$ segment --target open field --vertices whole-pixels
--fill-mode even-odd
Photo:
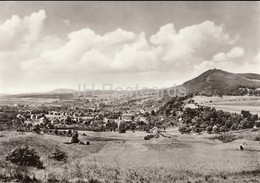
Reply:
[[[214,107],[218,110],[220,110],[227,111],[232,113],[236,113],[240,114],[242,110],[246,110],[251,112],[253,114],[260,114],[260,97],[254,96],[225,96],[221,97],[215,96],[211,97],[201,96],[196,96],[192,99],[194,99],[196,103],[203,106]]]
[[[54,102],[58,100],[57,99],[45,98],[23,98],[15,97],[4,96],[0,97],[0,106],[4,106],[9,105],[11,106],[16,105],[20,104],[18,105],[38,106],[45,105],[49,105]]]
[[[13,148],[18,145],[27,144],[35,148],[44,163],[45,169],[28,168],[29,173],[34,174],[37,180],[45,181],[51,176],[61,182],[72,181],[76,182],[80,179],[86,182],[173,182],[193,182],[197,181],[202,182],[259,182],[260,178],[260,144],[253,137],[260,136],[260,129],[245,130],[234,133],[240,138],[230,143],[223,143],[217,140],[209,140],[213,135],[206,134],[198,135],[194,134],[186,135],[181,135],[176,128],[166,130],[168,132],[164,134],[172,138],[161,137],[157,139],[154,138],[148,141],[143,140],[143,137],[148,134],[144,132],[129,132],[122,134],[115,132],[85,132],[88,136],[83,136],[81,131],[79,139],[84,142],[89,141],[91,145],[67,144],[64,143],[70,141],[70,137],[63,137],[51,135],[39,135],[28,133],[19,136],[17,132],[1,132],[0,139],[0,156],[1,176],[8,175],[8,171],[16,167],[5,160],[5,156]],[[48,158],[48,154],[57,146],[68,154],[68,160],[65,162],[60,162]],[[243,142],[247,142],[246,150],[242,151],[239,150],[239,145]]]

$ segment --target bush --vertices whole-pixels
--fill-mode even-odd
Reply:
[[[144,140],[149,140],[155,136],[153,135],[148,135],[144,137]]]
[[[239,129],[243,129],[252,128],[254,127],[254,122],[250,121],[249,122],[246,118],[242,120],[239,125]]]
[[[202,131],[203,130],[199,127],[194,127],[193,130],[193,132],[200,134]]]
[[[214,133],[220,133],[220,128],[218,126],[214,126],[213,129]]]
[[[119,125],[119,133],[125,133],[126,131],[126,126],[125,122],[121,122]]]
[[[252,114],[248,111],[246,111],[242,110],[241,113],[244,118],[250,117],[251,115]]]
[[[33,127],[32,131],[35,133],[40,134],[41,130],[39,125],[37,125]]]
[[[39,168],[43,168],[43,164],[40,160],[40,156],[38,155],[34,149],[30,148],[26,145],[21,145],[23,146],[18,146],[11,150],[11,153],[6,156],[6,160],[19,165],[22,166],[33,166]]]
[[[256,136],[252,139],[255,141],[260,141],[260,136],[258,136],[260,135]]]
[[[216,139],[222,141],[224,143],[232,142],[233,141],[237,139],[237,137],[231,133],[223,133],[225,134],[218,135],[210,138],[210,139],[215,140]]]
[[[49,158],[54,159],[58,161],[66,161],[67,160],[67,156],[66,153],[59,149],[61,148],[58,147],[57,146],[49,156]]]
[[[260,127],[260,121],[258,121],[260,120],[256,121],[255,125],[257,126],[255,127]]]
[[[211,134],[213,130],[213,127],[212,126],[208,126],[206,129],[208,134]]]
[[[180,134],[189,133],[190,133],[192,129],[187,125],[183,125],[181,126],[180,126],[178,130],[182,133]]]
[[[5,180],[2,182],[18,182],[18,181],[22,183],[30,183],[28,182],[35,183],[40,183],[40,181],[36,179],[34,174],[33,173],[29,173],[29,171],[27,167],[16,166],[14,167],[9,169],[7,174],[9,174],[9,176],[5,174],[4,176],[1,172],[0,175],[0,181]]]
[[[71,143],[79,143],[78,137],[78,133],[76,133],[72,135]]]
[[[58,130],[56,128],[54,131],[55,136],[56,135],[58,135]]]
[[[234,131],[237,130],[237,124],[233,124],[230,129],[230,130]]]
[[[48,173],[47,176],[47,182],[49,183],[53,183],[58,182],[56,183],[61,182],[56,178],[55,174],[51,173]]]

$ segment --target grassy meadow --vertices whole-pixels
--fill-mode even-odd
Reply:
[[[91,145],[65,144],[70,141],[70,137],[64,137],[58,136],[27,133],[22,134],[12,131],[7,131],[1,132],[0,139],[0,181],[5,182],[13,182],[17,181],[26,182],[259,182],[260,178],[260,146],[259,141],[260,133],[260,129],[253,129],[236,132],[232,132],[234,137],[231,142],[224,143],[214,138],[216,134],[198,134],[182,135],[175,128],[167,130],[165,134],[172,138],[167,138],[160,136],[158,139],[154,138],[148,141],[143,140],[146,132],[129,132],[122,134],[115,132],[85,132],[88,136],[83,136],[81,131],[79,139],[84,142],[89,141]],[[45,168],[41,169],[30,167],[21,167],[5,160],[5,156],[15,147],[22,144],[26,144],[35,149],[40,156]],[[49,158],[49,156],[55,147],[66,153],[67,159],[63,161],[59,161]],[[239,151],[239,145],[244,142],[247,143],[245,151]],[[230,138],[226,134],[224,138]],[[27,179],[23,178],[26,174]]]

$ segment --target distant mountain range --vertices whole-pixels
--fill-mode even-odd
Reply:
[[[79,92],[77,90],[71,89],[66,89],[62,88],[64,89],[56,89],[49,92],[40,93],[27,93],[23,94],[5,95],[0,95],[0,97],[6,97],[10,98],[14,97],[19,98],[42,98],[61,99],[71,99],[76,97],[74,95],[78,96]],[[103,90],[94,90],[93,94],[92,91],[88,90],[85,92],[85,96],[87,97],[98,96],[103,95]],[[119,93],[120,91],[109,90],[105,90],[104,93],[104,95],[110,95]],[[82,97],[84,96],[84,92],[82,88],[80,92],[80,97]]]
[[[206,71],[197,77],[186,82],[180,85],[186,87],[187,93],[191,93],[207,95],[239,95],[239,88],[260,88],[260,74],[244,73],[245,74],[237,73],[239,74],[232,73],[217,69],[214,69]],[[11,97],[19,97],[48,98],[55,98],[59,99],[72,98],[74,97],[73,93],[78,94],[78,91],[73,89],[56,89],[50,92],[42,93],[34,93],[26,94],[8,95]],[[105,93],[109,95],[118,93],[121,91],[106,90]],[[100,90],[95,90],[94,93],[95,96],[102,95],[104,91]],[[86,96],[92,96],[91,91],[87,91]],[[81,96],[83,96],[85,92],[81,91]],[[148,90],[144,92],[151,92],[154,90]]]
[[[50,90],[49,94],[68,94],[73,93],[78,91],[71,89],[56,89],[51,91]]]
[[[232,73],[217,69],[213,69],[207,71],[203,73],[197,77],[184,83],[183,85],[189,93],[205,94],[214,95],[233,95],[231,94],[237,95],[239,90],[239,88],[260,88],[260,75],[258,74],[244,73],[246,74],[238,74]]]

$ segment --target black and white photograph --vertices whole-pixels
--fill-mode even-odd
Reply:
[[[260,1],[0,1],[0,182],[43,183],[200,183],[206,182],[215,183],[260,183]]]

